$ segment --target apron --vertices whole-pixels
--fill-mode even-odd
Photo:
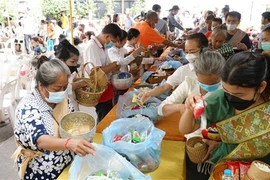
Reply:
[[[26,149],[23,147],[15,140],[17,147],[16,151],[15,151],[11,157],[14,161],[15,164],[21,155],[24,155],[25,157],[26,158],[22,161],[21,166],[19,171],[19,175],[20,179],[24,179],[25,173],[29,163],[32,159],[37,157],[41,155],[43,155],[43,153],[39,151],[29,150],[31,149]],[[68,108],[68,101],[67,96],[62,103],[57,104],[53,110],[52,116],[54,120],[53,123],[54,123],[55,137],[59,137],[59,123],[64,116],[69,113]]]

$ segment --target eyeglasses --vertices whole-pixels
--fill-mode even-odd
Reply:
[[[194,54],[200,51],[200,49],[199,49],[195,51],[184,52],[187,54]]]

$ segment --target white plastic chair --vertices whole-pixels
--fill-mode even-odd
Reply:
[[[5,57],[5,60],[9,60],[10,55],[11,56],[14,57],[15,55],[15,47],[14,40],[15,39],[11,38],[9,39],[5,42],[0,42],[0,44],[2,48],[0,49],[0,53],[4,53]]]
[[[32,92],[34,86],[34,82],[35,70],[29,62],[25,61],[23,61],[18,71],[18,81],[15,92],[15,96],[16,102],[18,102],[26,95],[31,92]]]
[[[7,110],[10,122],[12,123],[12,127],[14,125],[15,113],[16,106],[15,97],[15,90],[17,83],[17,79],[14,80],[6,84],[2,89],[0,95],[0,118],[1,118],[0,122],[5,122],[5,110]]]

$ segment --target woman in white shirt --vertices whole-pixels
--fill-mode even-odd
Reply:
[[[138,42],[140,35],[140,31],[134,28],[130,28],[128,32],[127,33],[127,42],[125,46],[124,46],[125,48],[128,52],[128,54],[133,52],[136,48],[136,46]],[[153,58],[143,58],[142,64],[153,64],[155,60],[156,61],[163,61],[167,59],[163,57],[155,57]]]
[[[127,56],[128,52],[124,47],[127,41],[127,32],[124,30],[122,30],[122,35],[119,39],[119,41],[115,42],[114,46],[108,50],[108,55],[111,61],[117,61],[117,65],[121,65],[120,71],[123,72],[128,72],[128,64],[129,64],[145,49],[141,47],[140,47],[136,49],[128,55]]]
[[[172,94],[163,101],[158,108],[158,113],[163,116],[167,116],[174,113],[179,112],[183,112],[185,108],[185,104],[182,104],[185,100],[190,94],[201,94],[205,96],[209,95],[211,92],[221,88],[220,77],[221,72],[225,63],[225,59],[217,52],[207,50],[207,51],[200,53],[199,59],[194,62],[194,69],[198,79],[186,76],[184,81],[174,90]]]

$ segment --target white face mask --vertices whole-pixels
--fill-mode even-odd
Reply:
[[[238,25],[236,24],[227,24],[226,22],[227,30],[235,30],[236,29]]]
[[[186,56],[185,56],[187,60],[191,63],[192,63],[196,62],[194,61],[199,57],[193,54],[186,54]]]

